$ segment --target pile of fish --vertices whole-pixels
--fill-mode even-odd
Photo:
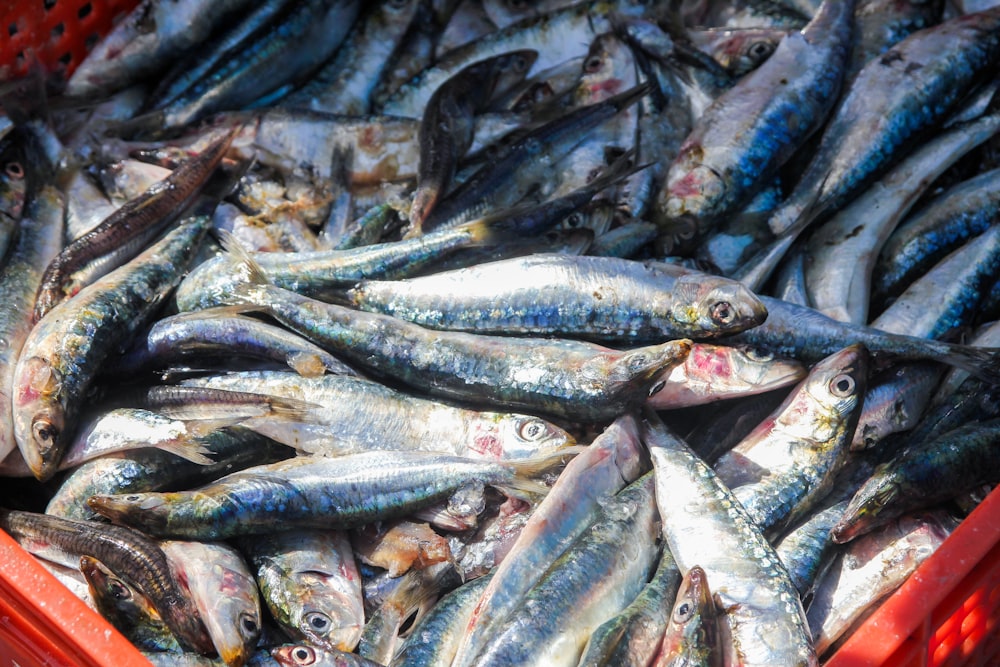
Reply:
[[[33,74],[0,88],[0,452],[8,489],[0,498],[0,525],[150,658],[162,665],[816,665],[936,548],[1000,477],[1000,328],[992,322],[1000,311],[1000,8],[994,3],[883,0],[607,1],[422,0],[142,0],[65,80]]]

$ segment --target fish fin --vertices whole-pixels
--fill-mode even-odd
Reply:
[[[950,365],[960,368],[985,381],[994,384],[1000,384],[1000,347],[980,347],[956,344],[949,344],[942,355],[938,359]]]
[[[304,352],[295,352],[286,359],[288,366],[301,376],[308,378],[320,377],[326,373],[328,369],[319,354]]]
[[[233,262],[246,270],[248,280],[255,284],[271,284],[270,280],[260,265],[232,233],[227,230],[221,229],[218,233],[220,243]]]
[[[200,465],[210,465],[216,462],[207,455],[214,453],[198,438],[230,425],[229,423],[219,424],[200,423],[192,424],[188,423],[188,428],[197,437],[190,439],[178,439],[168,442],[158,443],[155,448],[168,452],[193,463]]]
[[[502,463],[513,469],[516,475],[515,479],[497,487],[507,495],[513,497],[531,502],[547,494],[549,489],[546,485],[536,480],[541,474],[557,466],[565,465],[568,459],[585,450],[587,446],[575,445],[566,447],[552,449],[527,459],[515,461],[506,461]]]

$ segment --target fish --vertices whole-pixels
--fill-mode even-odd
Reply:
[[[80,567],[98,611],[106,619],[140,650],[177,653],[183,650],[171,631],[163,621],[149,599],[138,590],[119,577],[95,558],[85,555],[80,557]]]
[[[668,625],[663,635],[660,650],[653,664],[657,667],[699,665],[719,667],[722,663],[722,650],[720,633],[718,625],[718,613],[704,570],[698,566],[693,566],[683,577],[673,606]]]
[[[537,254],[527,257],[493,262],[455,271],[399,281],[361,281],[346,293],[350,303],[357,308],[396,316],[433,329],[513,334],[543,334],[614,340],[659,340],[672,337],[711,338],[753,328],[768,316],[758,297],[738,283],[722,278],[653,263],[602,257]]]
[[[717,220],[731,213],[751,198],[819,127],[831,111],[839,93],[850,44],[854,2],[826,2],[801,32],[789,34],[765,63],[747,75],[714,102],[697,121],[668,170],[665,183],[654,208],[654,222],[669,230],[675,219],[686,217],[692,221],[700,234],[706,233]]]
[[[810,632],[797,591],[773,550],[737,499],[707,465],[703,462],[652,413],[645,413],[643,424],[644,441],[650,453],[656,477],[656,502],[660,508],[663,536],[683,572],[700,565],[712,583],[717,606],[722,610],[720,624],[725,664],[762,665],[819,665]],[[764,635],[756,631],[765,623],[771,630]]]
[[[992,483],[997,474],[991,453],[994,449],[1000,432],[1000,420],[994,418],[979,422],[973,422],[931,439],[916,442],[880,466],[856,493],[831,533],[835,542],[844,543],[863,535],[909,512],[933,506],[983,484]]]
[[[619,612],[638,595],[656,564],[659,550],[656,527],[659,517],[654,495],[653,473],[649,472],[603,502],[593,523],[550,567],[505,620],[500,622],[475,658],[475,665],[576,665],[591,633],[602,623]]]
[[[594,630],[589,639],[578,664],[582,667],[605,665],[637,666],[651,664],[662,642],[672,610],[671,602],[676,599],[681,580],[680,572],[669,549],[661,548],[660,560],[651,579],[631,603],[617,615]]]
[[[586,450],[570,461],[543,501],[532,513],[505,557],[494,571],[490,582],[477,601],[456,652],[454,664],[459,665],[474,661],[493,631],[517,606],[531,588],[551,565],[592,522],[601,502],[638,478],[644,472],[641,458],[638,425],[633,416],[625,413],[603,431]]]
[[[131,261],[83,289],[72,299],[59,304],[33,327],[25,342],[14,373],[14,434],[18,447],[35,476],[43,480],[53,476],[74,429],[82,398],[92,385],[100,366],[116,347],[149,322],[161,303],[180,280],[192,253],[208,230],[208,218],[196,217],[190,219]]]
[[[574,341],[508,337],[435,331],[386,315],[367,313],[315,300],[270,285],[258,284],[238,288],[232,296],[238,301],[261,309],[328,350],[333,350],[371,372],[396,378],[413,389],[425,390],[433,397],[477,402],[482,405],[580,421],[592,421],[615,417],[653,392],[658,373],[687,357],[691,342],[681,339],[621,352],[598,345]],[[372,337],[367,332],[375,330],[380,334]]]
[[[327,530],[296,530],[238,539],[238,544],[254,571],[261,595],[273,617],[289,637],[322,648],[352,652],[360,639],[365,617],[362,598],[361,581],[347,535],[341,531]]]
[[[67,246],[48,264],[35,298],[34,321],[38,322],[48,312],[67,297],[78,293],[82,287],[133,257],[167,224],[183,211],[222,159],[235,134],[232,130],[211,145],[210,149],[182,165],[165,179],[153,185],[141,196],[124,205],[90,231]],[[99,268],[88,270],[82,282],[75,274],[85,267],[93,266],[98,261]],[[110,255],[114,258],[112,266],[105,264],[105,258]],[[66,284],[72,276],[74,282]]]
[[[425,452],[367,452],[341,457],[300,457],[276,463],[250,467],[190,491],[134,493],[119,495],[93,495],[87,504],[99,514],[128,525],[141,526],[147,533],[163,537],[209,540],[265,533],[279,528],[346,528],[400,516],[447,498],[472,482],[502,486],[511,493],[540,493],[538,485],[519,480],[518,464],[489,462]],[[520,470],[534,471],[534,466],[554,464],[549,460],[520,465]]]
[[[471,410],[457,405],[428,400],[405,394],[371,381],[343,376],[303,378],[286,373],[261,371],[185,380],[186,386],[257,392],[316,405],[298,423],[262,419],[243,422],[245,426],[307,454],[332,456],[376,450],[434,451],[487,460],[507,460],[528,459],[570,447],[576,442],[573,436],[561,427],[532,415]]]
[[[704,343],[695,343],[685,361],[664,374],[663,378],[666,382],[663,388],[648,398],[645,405],[657,410],[676,409],[771,391],[794,384],[805,377],[807,371],[804,365],[792,360],[778,359],[766,352],[747,347],[734,347]]]
[[[71,567],[78,567],[80,557],[88,554],[118,574],[120,578],[146,595],[157,612],[177,638],[183,648],[208,653],[215,650],[200,611],[186,594],[170,569],[166,556],[158,544],[140,532],[127,528],[85,521],[77,521],[22,511],[0,510],[0,526],[30,552],[59,561],[59,555],[69,554]]]
[[[717,460],[713,468],[721,483],[729,488],[761,531],[778,531],[782,526],[799,518],[828,493],[839,470],[843,467],[863,404],[867,382],[867,352],[862,345],[854,344],[813,365],[808,375],[773,413],[736,446]]]

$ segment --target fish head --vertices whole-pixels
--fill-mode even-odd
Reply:
[[[597,36],[591,44],[587,56],[583,59],[581,76],[574,94],[575,104],[580,105],[594,104],[634,87],[638,82],[635,76],[635,69],[631,51],[614,33],[606,33]]]
[[[805,389],[811,400],[817,403],[827,419],[839,421],[849,421],[852,415],[856,418],[851,426],[852,435],[863,402],[867,385],[868,365],[869,356],[865,347],[859,344],[853,344],[831,355],[814,365],[805,381]]]
[[[634,392],[636,385],[646,387],[646,396],[654,394],[662,389],[665,381],[658,377],[671,368],[684,362],[691,350],[692,342],[686,339],[680,339],[656,345],[642,347],[612,355],[611,361],[606,370],[608,383],[613,392]]]
[[[751,346],[726,347],[732,377],[742,384],[754,388],[754,392],[762,392],[790,385],[806,377],[807,370],[804,364],[796,360],[776,358],[771,352]]]
[[[285,667],[354,667],[360,664],[360,657],[339,651],[326,649],[305,644],[279,646],[271,649],[271,655],[277,663]]]
[[[66,445],[65,428],[65,409],[59,400],[62,388],[62,376],[48,361],[40,357],[33,357],[19,362],[18,366],[14,400],[14,427],[15,437],[27,464],[35,477],[42,481],[49,479],[56,472]]]
[[[667,175],[665,188],[658,197],[657,210],[659,218],[655,221],[663,227],[669,228],[672,222],[688,216],[696,221],[699,233],[706,231],[704,222],[713,217],[718,206],[724,199],[727,193],[726,180],[717,170],[702,161],[706,159],[705,150],[697,142],[689,140],[681,148],[677,157],[671,165]]]
[[[664,637],[658,664],[679,667],[683,665],[719,664],[721,660],[721,649],[719,641],[718,615],[704,569],[695,565],[685,575],[680,585]]]
[[[678,278],[669,294],[664,297],[669,300],[669,314],[672,324],[685,335],[695,338],[709,338],[743,331],[761,324],[767,318],[767,310],[762,301],[749,289],[737,281],[707,274],[692,272]]]
[[[119,619],[131,626],[153,620],[161,622],[159,615],[148,598],[126,582],[97,559],[89,556],[82,556],[80,562],[80,570],[87,582],[92,596],[100,612],[111,620]]]
[[[171,498],[180,494],[154,493],[117,494],[113,495],[92,495],[87,500],[87,504],[92,510],[118,524],[136,527],[151,533],[165,531],[168,525],[168,518],[171,508]]]
[[[337,588],[334,574],[317,571],[299,574],[294,585],[301,594],[297,602],[293,620],[294,630],[315,646],[331,650],[352,651],[357,646],[363,630],[364,612],[357,597]]]
[[[842,544],[850,541],[870,531],[876,527],[887,523],[902,513],[894,507],[904,492],[898,480],[889,470],[887,464],[882,464],[876,468],[870,479],[859,489],[849,503],[841,518],[831,531],[831,537],[835,543]]]
[[[500,95],[522,82],[527,76],[537,59],[539,54],[535,49],[519,49],[497,57],[493,66],[492,77],[493,95]]]
[[[6,153],[0,156],[0,216],[4,216],[13,224],[20,219],[24,208],[27,188],[27,182],[26,169],[20,156]]]
[[[528,415],[501,413],[493,413],[493,418],[474,434],[474,449],[498,460],[518,460],[530,458],[576,444],[573,436],[558,426],[540,418]],[[481,442],[488,446],[483,447]]]

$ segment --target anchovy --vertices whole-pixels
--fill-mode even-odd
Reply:
[[[273,464],[250,467],[192,491],[92,496],[87,503],[102,515],[127,524],[140,526],[150,534],[189,539],[215,539],[299,528],[345,528],[403,515],[448,497],[470,483],[477,482],[513,489],[521,485],[515,464],[483,461],[426,452],[370,452],[340,457],[301,457]]]
[[[864,400],[867,377],[867,353],[861,345],[855,344],[815,364],[808,375],[775,411],[748,436],[712,466],[720,481],[730,488],[761,532],[774,531],[800,517],[830,491],[836,474],[844,464]]]
[[[199,217],[190,219],[130,262],[81,290],[74,298],[55,307],[34,326],[24,345],[14,375],[14,433],[20,450],[37,478],[46,479],[53,474],[72,433],[83,398],[92,384],[100,366],[114,349],[146,325],[166,296],[176,285],[208,227],[208,218]]]
[[[1,510],[0,515],[0,526],[30,552],[36,552],[38,547],[45,550],[38,554],[45,557],[55,549],[73,556],[72,566],[78,566],[80,555],[88,555],[97,559],[115,572],[125,581],[147,596],[157,611],[185,649],[209,653],[215,649],[202,617],[194,602],[186,595],[170,570],[167,559],[159,545],[140,532],[127,528],[84,521],[76,521],[27,512]]]
[[[347,293],[351,303],[359,308],[400,317],[430,328],[488,333],[525,334],[553,334],[588,338],[654,340],[677,336],[712,337],[751,328],[763,321],[767,313],[756,296],[739,284],[723,278],[661,265],[613,258],[537,254],[529,257],[495,262],[446,273],[393,282],[363,281]]]
[[[721,667],[723,654],[718,618],[719,614],[704,570],[698,566],[694,566],[684,576],[680,585],[667,627],[662,638],[662,644],[653,667]]]
[[[839,543],[846,542],[889,522],[910,511],[933,506],[983,484],[994,484],[1000,476],[994,455],[997,443],[1000,439],[1000,420],[994,418],[984,422],[973,422],[932,439],[916,442],[876,469],[873,475],[857,492],[832,532],[833,539]]]
[[[723,636],[733,637],[724,646],[725,664],[817,666],[818,662],[798,593],[770,544],[765,540],[739,502],[704,462],[650,413],[645,423],[645,440],[650,452],[656,476],[656,501],[659,506],[665,540],[683,572],[699,564],[713,584],[718,605],[723,612],[721,622]],[[760,634],[760,627],[769,627],[768,633]]]

